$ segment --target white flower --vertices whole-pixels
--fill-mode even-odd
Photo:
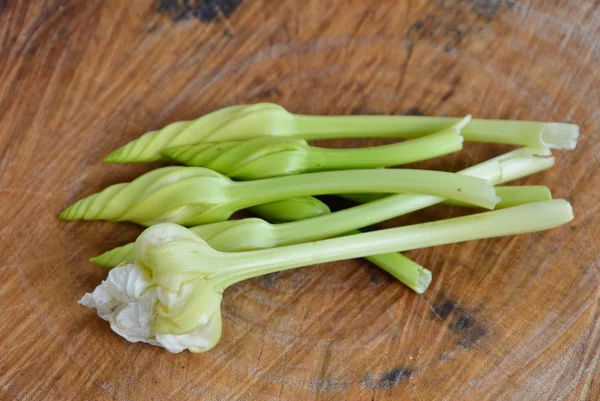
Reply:
[[[108,277],[91,293],[85,294],[78,303],[84,306],[96,309],[99,316],[109,322],[112,330],[130,342],[143,342],[153,345],[162,347],[173,353],[178,353],[186,349],[196,352],[200,352],[211,348],[220,336],[221,330],[221,322],[220,313],[215,314],[213,318],[193,332],[182,335],[165,334],[155,333],[152,328],[156,319],[156,311],[157,303],[169,309],[182,303],[191,293],[191,286],[184,284],[178,292],[168,291],[153,284],[144,270],[135,264],[128,264],[114,268],[110,271]]]

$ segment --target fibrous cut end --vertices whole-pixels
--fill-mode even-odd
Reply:
[[[575,124],[561,123],[545,123],[542,129],[541,134],[542,140],[547,147],[557,149],[575,149],[579,138],[579,126]]]

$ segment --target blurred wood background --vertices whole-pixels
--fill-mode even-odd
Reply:
[[[336,0],[0,0],[0,399],[5,400],[525,400],[599,400],[598,364],[600,356],[598,208],[600,193],[600,147],[598,140],[600,109],[600,0],[412,0],[400,1]],[[520,181],[550,186],[555,197],[571,201],[577,217],[571,224],[548,232],[420,250],[408,254],[434,272],[433,285],[420,297],[363,260],[322,265],[246,281],[226,291],[223,304],[224,334],[218,347],[207,353],[174,355],[147,345],[126,343],[92,312],[76,304],[78,299],[102,280],[106,272],[87,261],[89,257],[134,239],[141,228],[127,224],[60,222],[56,215],[71,202],[113,183],[127,181],[154,166],[103,165],[103,156],[142,133],[180,119],[190,119],[224,106],[261,101],[278,102],[293,112],[321,114],[377,113],[443,115],[562,121],[580,124],[582,133],[577,151],[556,151],[557,163],[553,170]],[[453,171],[508,150],[500,146],[467,144],[464,152],[417,166]],[[457,215],[458,209],[438,207],[386,224],[392,225]],[[334,146],[374,145],[379,141],[329,141]]]

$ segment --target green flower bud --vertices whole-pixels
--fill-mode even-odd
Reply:
[[[200,141],[224,141],[258,136],[256,132],[279,132],[287,123],[291,116],[287,111],[280,106],[270,103],[257,103],[259,104],[230,106],[205,115],[193,121],[185,121],[172,123],[159,130],[149,132],[113,152],[105,158],[106,162],[114,163],[145,162],[167,160],[162,153],[165,148],[196,143]]]
[[[116,184],[77,202],[61,213],[61,218],[67,220],[83,219],[90,220],[132,221],[144,225],[150,225],[162,222],[171,222],[186,225],[195,225],[227,220],[235,211],[266,203],[300,196],[330,194],[349,192],[364,192],[419,193],[445,197],[492,209],[497,200],[492,186],[486,181],[478,178],[436,171],[394,169],[377,171],[370,170],[337,171],[287,176],[253,181],[237,182],[211,170],[198,167],[165,167],[145,174],[130,183]]]
[[[443,131],[461,122],[460,118],[417,116],[394,116],[378,115],[356,116],[315,116],[292,114],[279,105],[268,103],[259,103],[252,105],[230,106],[205,115],[193,121],[174,122],[159,130],[149,132],[110,154],[104,161],[115,163],[144,162],[167,160],[162,152],[165,148],[208,142],[238,141],[265,136],[287,137],[294,136],[308,140],[315,139],[382,137],[409,138],[417,138]],[[461,130],[465,140],[470,141],[507,144],[525,146],[573,149],[576,145],[580,128],[573,124],[520,121],[486,120],[473,119]]]

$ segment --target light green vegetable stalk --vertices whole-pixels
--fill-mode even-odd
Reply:
[[[329,206],[319,199],[309,196],[280,200],[247,208],[249,211],[270,222],[279,223],[303,220],[331,213]]]
[[[405,138],[416,138],[442,131],[461,122],[459,118],[412,116],[313,116],[292,114],[276,104],[266,103],[249,105],[231,106],[203,116],[193,121],[176,122],[156,131],[150,131],[107,156],[105,161],[114,163],[143,162],[167,160],[162,151],[167,148],[204,142],[240,141],[263,136],[298,137],[308,140],[340,138],[386,137]],[[509,144],[524,146],[574,149],[579,133],[578,125],[559,123],[473,119],[462,131],[463,138],[468,141]]]
[[[123,279],[112,283],[126,282],[125,295],[113,297],[103,282],[93,293],[86,294],[80,301],[83,305],[97,309],[100,316],[111,323],[111,328],[122,336],[133,341],[144,341],[177,352],[188,349],[194,352],[207,351],[216,345],[221,335],[221,321],[220,306],[224,290],[231,285],[253,277],[314,264],[486,238],[544,230],[559,226],[573,220],[572,207],[565,200],[552,200],[507,209],[451,219],[276,248],[234,253],[224,253],[215,250],[188,229],[172,224],[160,224],[147,229],[140,236],[134,246],[135,264],[119,266],[109,273],[113,278],[123,271]]]
[[[327,205],[315,198],[309,197],[295,198],[258,206],[250,209],[256,214],[270,223],[292,222],[317,217],[331,213]],[[379,267],[419,294],[422,294],[429,286],[432,280],[432,272],[405,256],[399,253],[388,253],[366,257],[370,262]],[[121,252],[119,247],[98,257],[89,259],[95,263],[97,259],[99,264],[104,266],[108,258],[109,265],[104,267],[113,267],[126,260],[129,262],[133,257]],[[296,207],[299,200],[306,200],[301,202],[311,204],[313,200],[323,205],[328,209],[314,208],[305,208],[301,207],[298,209],[310,212],[299,218],[289,218],[292,217],[297,217]],[[356,230],[345,234],[357,234],[361,232]],[[288,220],[280,219],[283,217],[288,218]]]
[[[163,152],[172,160],[188,165],[206,167],[236,179],[246,180],[317,171],[360,168],[372,168],[404,164],[436,157],[462,149],[463,140],[460,131],[470,120],[470,115],[459,123],[439,133],[401,143],[371,148],[349,149],[333,149],[310,147],[305,140],[299,138],[261,137],[239,142],[204,143],[167,149]],[[303,220],[330,212],[321,201],[311,197],[300,197],[256,206],[248,210],[269,221],[277,223]],[[423,293],[431,282],[432,276],[431,272],[405,256],[396,253],[367,257],[369,261],[382,268],[418,293]]]
[[[550,149],[546,148],[525,147],[517,149],[514,151],[506,153],[489,160],[502,163],[502,177],[494,184],[501,184],[522,178],[550,168],[554,165],[555,160]],[[359,194],[344,194],[339,196],[361,203],[365,203],[380,199],[387,196],[386,194],[364,193]]]
[[[423,294],[427,289],[431,283],[432,279],[432,272],[428,269],[422,266],[408,257],[398,252],[390,252],[364,257],[370,262],[382,269],[418,294]],[[357,235],[363,232],[356,230],[346,234],[350,235]]]
[[[312,173],[242,182],[235,182],[227,177],[208,169],[197,167],[165,167],[145,174],[130,183],[116,184],[77,202],[61,213],[60,217],[65,220],[94,220],[130,221],[145,225],[150,225],[162,222],[171,222],[187,225],[193,225],[227,220],[235,211],[270,202],[300,196],[362,192],[421,193],[454,199],[491,209],[498,202],[493,187],[485,180],[452,173],[420,170],[353,170]]]
[[[193,227],[192,231],[201,237],[214,248],[223,251],[236,251],[261,249],[318,240],[333,237],[392,218],[431,206],[445,200],[443,198],[426,195],[403,194],[385,197],[369,203],[315,218],[282,224],[272,225],[263,220],[255,218],[227,221]],[[484,179],[494,184],[502,183],[544,170],[552,166],[553,158],[548,156],[549,150],[523,148],[505,154],[493,159],[465,169],[460,174],[470,175]],[[131,244],[116,248],[92,259],[92,262],[108,267],[113,267],[124,261],[128,262],[132,261]]]
[[[318,171],[360,169],[395,166],[433,158],[461,150],[463,146],[463,139],[459,131],[470,120],[470,116],[455,126],[443,132],[404,142],[381,146],[362,148],[336,149],[313,147],[301,138],[264,136],[243,141],[208,143],[202,143],[165,149],[163,153],[171,159],[182,164],[209,168],[235,179],[247,180]]]
[[[544,201],[552,199],[552,195],[549,189],[544,186],[495,186],[497,195],[500,199],[500,201],[495,207],[496,210],[532,203]],[[468,204],[449,200],[447,200],[442,203],[449,205],[465,207],[471,207],[473,206]]]
[[[403,255],[396,253],[371,256],[366,258],[371,262],[380,267],[413,290],[420,294],[426,290],[431,282],[432,276],[430,271]],[[265,205],[258,205],[256,212],[262,218],[271,222],[279,222],[282,217],[291,219],[287,221],[298,221],[316,217],[331,213],[326,204],[315,198],[309,197],[289,199]],[[212,226],[215,230],[214,234],[202,229],[199,234],[210,238],[218,234],[225,234],[230,237],[231,241],[226,240],[229,244],[226,248],[231,251],[248,250],[242,244],[248,240],[241,239],[248,235],[263,236],[265,232],[247,232],[244,228],[244,224],[239,224],[240,220],[226,222],[226,228],[221,227],[217,224],[204,225],[204,229]],[[91,258],[90,261],[105,267],[114,267],[124,262],[129,263],[133,262],[133,242],[106,252],[99,256]],[[300,203],[302,207],[306,202],[310,205],[314,199],[317,206],[322,205],[324,208],[300,207],[306,213],[298,215],[296,206]],[[224,238],[220,235],[221,241],[212,244],[208,241],[215,249],[220,250],[219,246]],[[242,248],[238,249],[234,246],[241,242]],[[260,220],[259,227],[264,221]],[[193,233],[195,228],[190,228]],[[352,234],[360,233],[357,231]]]
[[[497,210],[521,205],[553,199],[550,190],[544,186],[495,186],[496,194],[500,199],[494,209]],[[393,195],[385,194],[351,194],[347,195],[339,195],[342,197],[360,203],[366,203],[381,199]],[[450,200],[444,200],[443,204],[455,206],[468,207],[474,207],[468,204]]]

